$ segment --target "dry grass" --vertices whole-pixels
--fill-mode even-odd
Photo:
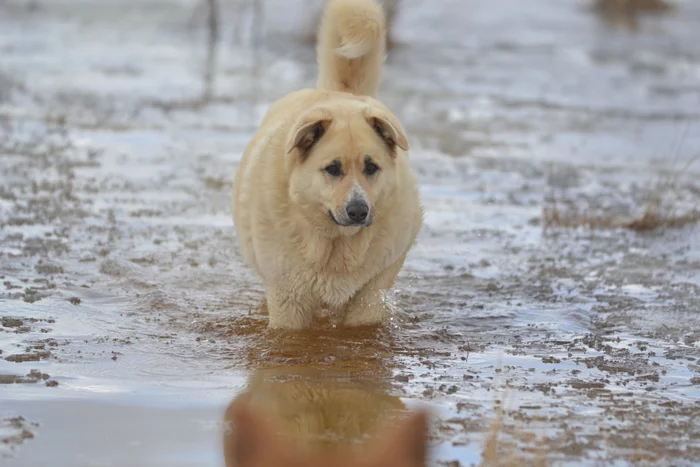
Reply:
[[[662,208],[663,203],[661,198],[657,196],[652,199],[642,214],[636,218],[622,223],[621,226],[630,229],[641,232],[655,230],[661,228],[679,228],[687,225],[696,223],[700,221],[700,210],[696,209],[690,212],[681,214],[674,214],[671,212],[665,212]]]
[[[640,213],[636,217],[626,218],[617,215],[603,212],[595,203],[590,201],[586,209],[580,209],[575,204],[558,201],[556,195],[552,192],[543,210],[542,218],[545,228],[561,227],[566,228],[611,229],[625,228],[639,232],[648,232],[663,228],[679,228],[692,224],[700,222],[700,206],[682,212],[676,207],[678,186],[680,177],[688,171],[693,163],[700,160],[700,155],[690,159],[681,170],[661,177],[659,181],[649,193],[646,203]]]
[[[528,465],[536,467],[545,467],[548,465],[547,458],[547,452],[542,445],[534,452],[535,456],[525,457],[517,445],[516,439],[530,439],[534,437],[531,433],[527,433],[522,427],[518,427],[507,429],[504,422],[505,412],[502,404],[496,404],[495,416],[490,428],[489,433],[484,445],[480,467],[519,467],[524,465]],[[511,439],[504,439],[507,433]],[[506,432],[511,430],[511,434]]]
[[[575,207],[571,206],[561,209],[561,204],[553,197],[549,200],[550,205],[543,208],[543,217],[545,229],[557,227],[564,228],[611,229],[625,228],[639,232],[646,232],[664,228],[679,228],[692,224],[700,222],[700,209],[695,209],[689,212],[679,214],[667,209],[667,203],[663,203],[663,194],[655,194],[639,216],[625,219],[611,214],[598,213],[594,208],[579,210]]]
[[[639,28],[638,20],[638,16],[644,14],[660,14],[665,13],[673,9],[673,5],[664,0],[595,0],[593,7],[594,11],[608,24],[615,27],[621,27],[635,30]]]
[[[490,428],[488,437],[486,440],[482,457],[481,467],[489,467],[498,465],[499,451],[499,436],[503,428],[503,409],[501,405],[497,405],[495,416]]]
[[[642,12],[640,11],[654,12],[667,11],[673,7],[665,0],[596,0],[595,4],[595,8],[602,11],[621,12]]]

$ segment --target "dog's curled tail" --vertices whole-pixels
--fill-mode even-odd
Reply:
[[[382,7],[374,0],[331,0],[325,8],[318,35],[317,53],[319,65],[318,88],[352,93],[358,95],[376,96],[382,75],[386,43],[386,32],[385,17]]]

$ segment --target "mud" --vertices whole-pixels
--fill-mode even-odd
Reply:
[[[24,376],[15,375],[9,374],[4,374],[0,375],[0,384],[32,384],[47,380],[51,377],[47,374],[34,369]],[[52,382],[47,382],[47,385],[51,384],[53,386],[57,385],[55,381],[50,381]]]
[[[392,322],[380,330],[346,330],[322,319],[311,331],[291,335],[267,330],[262,287],[236,251],[230,211],[231,182],[242,151],[269,103],[292,90],[314,84],[315,59],[300,1],[265,1],[261,10],[243,2],[221,2],[218,42],[212,45],[205,10],[196,1],[162,2],[157,0],[18,2],[0,2],[0,335],[0,429],[2,465],[221,465],[225,407],[237,396],[251,392],[302,440],[313,445],[354,442],[373,431],[381,415],[427,404],[436,415],[431,434],[434,462],[443,465],[694,465],[700,461],[700,229],[692,219],[700,204],[700,81],[700,4],[681,0],[662,14],[634,12],[634,23],[611,21],[583,2],[540,0],[536,7],[516,0],[459,2],[402,1],[393,24],[391,53],[381,95],[411,134],[411,160],[420,182],[427,222],[391,296]],[[655,208],[667,220],[645,230],[629,228]]]
[[[38,427],[37,422],[29,422],[23,417],[14,417],[0,420],[0,452],[4,455],[12,454],[18,446],[20,446],[25,442],[34,438],[34,433],[29,429]]]

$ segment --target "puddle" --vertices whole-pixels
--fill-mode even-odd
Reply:
[[[697,47],[700,5],[686,0],[662,15],[638,15],[634,29],[602,19],[582,2],[542,0],[536,9],[517,1],[402,1],[392,34],[394,40],[381,96],[402,120],[412,139],[411,161],[419,177],[427,222],[390,298],[393,320],[384,330],[339,330],[324,322],[312,331],[290,335],[266,330],[262,286],[236,250],[230,210],[231,181],[242,152],[267,106],[286,92],[315,83],[315,60],[299,1],[264,3],[265,36],[245,34],[258,19],[253,8],[224,2],[216,61],[207,56],[206,11],[194,1],[74,1],[0,4],[0,443],[3,465],[222,465],[221,433],[226,405],[248,390],[260,404],[283,414],[290,429],[311,443],[353,442],[372,431],[382,415],[427,404],[436,415],[431,434],[435,463],[470,466],[495,457],[503,465],[692,465],[700,461],[700,229],[694,222],[642,232],[605,223],[602,219],[632,220],[643,215],[652,199],[663,197],[663,215],[690,215],[700,206],[700,166],[691,164],[700,147],[700,56]]]

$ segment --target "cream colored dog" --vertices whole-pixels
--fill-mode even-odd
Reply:
[[[379,86],[385,53],[385,19],[381,7],[373,0],[330,0],[320,26],[318,49],[319,72],[317,89],[304,89],[288,95],[271,106],[243,156],[235,178],[233,196],[234,217],[237,235],[245,260],[260,274],[265,284],[270,328],[302,329],[310,325],[316,312],[324,308],[344,315],[344,325],[353,326],[381,323],[387,315],[383,292],[391,288],[422,223],[422,214],[416,181],[405,152],[408,148],[407,138],[398,119],[374,97]]]

